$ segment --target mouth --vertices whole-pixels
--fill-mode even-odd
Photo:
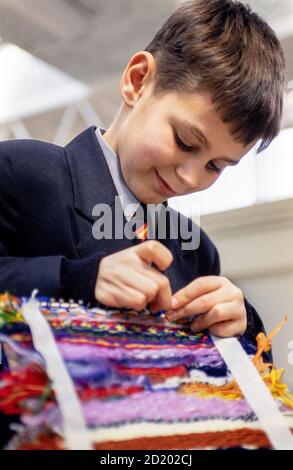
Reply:
[[[158,173],[157,170],[155,170],[157,178],[159,189],[159,190],[164,196],[173,197],[171,196],[176,196],[178,193],[175,192]]]

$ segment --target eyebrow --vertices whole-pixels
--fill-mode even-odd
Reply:
[[[198,139],[207,146],[210,147],[210,145],[206,137],[200,129],[196,126],[192,125],[189,123],[183,120],[182,125],[187,128],[194,134],[195,134]],[[231,166],[235,166],[241,161],[239,160],[234,160],[224,156],[223,156],[216,158],[230,164]]]

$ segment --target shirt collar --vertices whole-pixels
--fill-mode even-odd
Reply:
[[[101,147],[106,161],[118,195],[120,198],[124,214],[127,221],[130,221],[133,217],[141,203],[134,195],[129,189],[123,177],[120,164],[120,161],[118,157],[111,147],[102,136],[105,131],[103,128],[97,127],[95,131],[96,136]],[[150,208],[148,209],[152,212],[156,209],[157,205],[153,205],[151,210]],[[167,200],[162,205],[168,206]]]
[[[96,135],[105,157],[112,178],[118,194],[120,198],[123,210],[125,217],[128,221],[132,218],[139,206],[140,202],[129,189],[123,177],[120,165],[120,161],[116,154],[110,146],[103,137],[102,134],[106,131],[98,126],[96,130]]]

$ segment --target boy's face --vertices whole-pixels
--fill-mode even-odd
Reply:
[[[219,115],[215,110],[208,92],[190,96],[177,93],[169,93],[159,98],[154,98],[152,94],[152,84],[151,82],[135,100],[131,106],[123,105],[122,113],[123,117],[114,135],[113,130],[110,137],[108,131],[103,134],[119,157],[123,176],[127,185],[133,194],[142,202],[155,204],[161,203],[171,197],[189,194],[203,190],[211,186],[218,178],[226,166],[237,164],[246,153],[255,145],[256,141],[248,146],[244,146],[231,135],[228,125],[223,123]],[[190,130],[188,123],[196,130]],[[226,163],[225,159],[234,160]]]

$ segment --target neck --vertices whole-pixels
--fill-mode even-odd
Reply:
[[[121,127],[126,118],[129,113],[130,112],[126,109],[124,105],[121,105],[119,110],[117,114],[112,122],[106,131],[103,135],[103,137],[108,144],[116,154],[118,156],[119,156],[118,147],[118,138],[120,130]]]

